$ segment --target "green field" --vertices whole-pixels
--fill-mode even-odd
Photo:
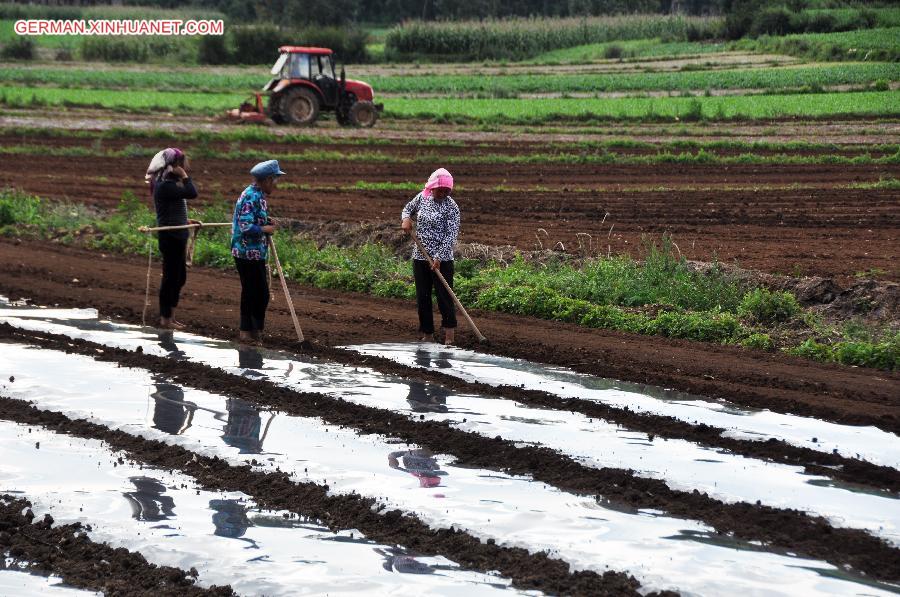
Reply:
[[[691,55],[711,54],[726,51],[729,45],[725,43],[681,42],[664,42],[659,38],[653,38],[580,45],[573,47],[549,51],[534,57],[530,62],[541,64],[551,63],[572,64],[580,64],[612,59],[636,59],[670,58]]]
[[[879,80],[892,81],[900,80],[900,64],[886,63],[853,63],[809,66],[795,66],[732,70],[601,74],[539,74],[482,76],[476,75],[444,75],[440,77],[373,77],[370,81],[378,91],[398,93],[471,93],[608,92],[641,91],[683,91],[713,89],[777,89],[842,85],[867,85]]]
[[[736,42],[733,47],[744,50],[787,54],[822,60],[871,60],[900,61],[900,27],[885,28],[818,34],[801,34],[778,37],[764,36],[758,39],[747,39]]]
[[[567,100],[515,99],[392,99],[385,103],[388,114],[396,117],[425,118],[444,120],[469,120],[485,122],[534,123],[564,119],[588,121],[598,119],[714,119],[763,119],[793,117],[817,117],[863,115],[900,116],[900,91],[872,92],[686,98],[626,98]]]
[[[580,99],[562,99],[550,101],[539,99],[415,99],[391,98],[386,101],[385,117],[486,122],[535,123],[562,119],[586,121],[608,119],[765,119],[791,117],[857,116],[866,115],[900,116],[900,91],[882,92],[831,93],[752,96]],[[68,106],[99,107],[133,111],[148,110],[182,111],[211,114],[236,106],[244,98],[244,94],[212,93],[185,93],[158,91],[132,91],[88,89],[32,88],[0,86],[0,103],[13,107]]]
[[[0,104],[23,107],[62,106],[97,107],[136,111],[166,111],[179,110],[198,113],[214,113],[235,107],[246,98],[244,94],[210,93],[186,93],[159,91],[136,91],[91,89],[38,88],[0,86]]]
[[[527,93],[698,91],[709,89],[768,89],[816,88],[837,85],[869,85],[879,80],[889,82],[900,80],[900,63],[847,63],[838,64],[733,70],[603,74],[529,74],[482,76],[475,72],[471,75],[413,76],[375,76],[367,78],[378,93],[435,94],[487,94],[500,96]],[[0,85],[16,84],[35,87],[52,86],[77,88],[174,91],[188,89],[192,92],[250,92],[260,89],[269,78],[261,69],[248,68],[245,74],[226,74],[196,71],[183,71],[25,67],[9,66],[0,68]]]

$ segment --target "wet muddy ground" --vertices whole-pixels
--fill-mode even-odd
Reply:
[[[660,483],[638,477],[629,472],[606,468],[592,469],[565,456],[497,437],[493,440],[439,424],[433,420],[365,407],[342,401],[335,402],[318,393],[289,391],[279,383],[271,359],[256,375],[247,369],[241,381],[231,379],[234,374],[220,372],[183,360],[191,355],[193,359],[215,348],[207,343],[182,342],[178,361],[172,362],[170,353],[166,358],[153,356],[150,344],[129,345],[131,350],[113,349],[95,344],[38,334],[9,331],[12,336],[50,348],[60,348],[123,364],[141,365],[181,383],[202,380],[201,387],[214,391],[224,391],[251,401],[281,408],[288,413],[319,416],[332,423],[371,432],[392,434],[442,453],[452,454],[461,464],[529,474],[556,487],[601,495],[604,499],[634,507],[659,509],[676,515],[708,521],[724,536],[765,541],[792,553],[821,554],[826,560],[842,563],[853,561],[853,567],[880,578],[890,578],[895,549],[866,537],[866,533],[836,528],[823,520],[818,521],[794,511],[746,504],[728,505],[713,499],[704,493],[673,490]],[[25,327],[41,325],[39,320]],[[258,392],[265,387],[265,399]],[[86,333],[98,333],[89,327]],[[852,554],[866,553],[863,558]],[[152,337],[154,347],[159,339]],[[302,365],[301,370],[314,365]],[[14,325],[23,323],[12,319]]]
[[[888,594],[900,588],[900,374],[823,364],[734,347],[629,335],[494,313],[472,313],[492,343],[483,348],[463,329],[458,350],[410,343],[416,324],[412,303],[291,285],[311,349],[298,352],[285,304],[277,297],[270,308],[265,350],[235,348],[239,284],[232,272],[192,268],[179,311],[191,332],[162,335],[140,327],[146,260],[33,241],[0,238],[0,295],[73,311],[0,307],[0,453],[0,555],[5,565],[53,576],[48,580],[0,568],[0,583],[63,583],[82,590],[117,592],[133,573],[145,594],[290,594],[290,585],[339,584],[354,592],[588,594],[718,593],[771,594]],[[515,156],[540,153],[546,138],[521,129],[510,135],[395,122],[384,129],[387,145],[317,147],[382,152],[399,160],[418,156],[403,140],[418,125],[446,141],[428,149],[472,191],[459,199],[464,212],[464,241],[532,249],[558,242],[573,252],[579,233],[590,233],[589,251],[638,254],[642,233],[673,232],[684,255],[707,261],[713,256],[767,272],[821,274],[844,282],[873,267],[896,279],[897,191],[850,187],[900,175],[896,164],[813,165],[681,165],[476,164],[453,161],[471,152],[457,142],[480,143],[479,151]],[[316,190],[286,190],[272,201],[277,215],[306,222],[392,222],[411,192],[349,190],[355,181],[408,182],[423,178],[420,163],[352,163],[321,161],[286,161],[297,181],[318,185]],[[48,197],[112,209],[126,189],[144,197],[143,158],[116,159],[102,177],[84,175],[90,158],[35,155],[35,176],[23,180],[11,159],[0,165],[0,181]],[[686,137],[779,139],[779,134],[838,143],[829,153],[859,155],[858,142],[897,142],[893,123],[821,123],[777,123],[778,129],[729,122]],[[246,182],[240,160],[197,160],[196,180],[207,194],[236,195]],[[555,140],[606,139],[629,131],[590,133],[575,125],[559,128]],[[241,150],[285,152],[284,145],[248,143]],[[44,140],[47,147],[90,145],[91,140]],[[639,132],[669,138],[662,124]],[[102,149],[122,149],[128,143],[104,140]],[[337,137],[370,135],[325,128]],[[27,498],[36,518],[24,517]]]

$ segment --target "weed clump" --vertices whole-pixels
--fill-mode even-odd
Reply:
[[[761,324],[769,324],[786,322],[799,313],[801,308],[793,294],[786,292],[772,291],[762,288],[757,288],[744,296],[738,308],[738,314]]]

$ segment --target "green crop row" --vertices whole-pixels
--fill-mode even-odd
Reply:
[[[0,104],[13,107],[48,106],[96,107],[132,111],[190,112],[212,114],[236,107],[246,98],[244,94],[226,93],[207,93],[171,92],[150,90],[134,91],[94,89],[28,88],[17,86],[0,86]]]
[[[900,64],[884,63],[851,63],[835,65],[728,70],[606,74],[539,74],[505,75],[486,77],[477,75],[409,76],[377,76],[368,78],[378,92],[443,94],[476,93],[508,94],[550,92],[681,91],[711,89],[774,89],[844,85],[864,85],[880,81],[900,81]],[[28,86],[56,86],[70,88],[108,88],[113,89],[205,92],[250,91],[261,88],[267,77],[257,73],[237,74],[221,74],[184,71],[151,71],[1,67],[0,84],[16,84]]]
[[[560,120],[590,121],[609,120],[720,120],[775,119],[790,117],[893,116],[900,114],[900,91],[769,95],[752,96],[574,99],[419,99],[391,98],[386,101],[385,117],[412,118],[442,121],[528,124]],[[221,93],[184,93],[153,91],[136,92],[116,90],[0,87],[0,104],[12,107],[83,106],[129,111],[175,111],[214,114],[235,106],[244,99],[244,95]]]
[[[619,40],[642,39],[661,37],[669,41],[678,40],[692,41],[719,37],[723,29],[723,18],[691,17],[647,14],[609,17],[554,19],[521,19],[451,22],[430,22],[410,21],[391,31],[386,38],[385,54],[390,58],[417,57],[457,60],[518,59],[530,58],[542,53],[562,48]]]
[[[437,79],[430,77],[371,77],[370,82],[380,92],[448,94],[467,93],[488,93],[503,94],[557,92],[680,91],[713,89],[776,89],[808,87],[812,88],[837,85],[867,85],[879,80],[890,81],[900,80],[900,64],[886,63],[854,63],[838,65],[771,67],[754,69],[641,73],[591,74],[545,74],[485,76],[461,75],[444,75]]]
[[[737,344],[769,351],[775,347],[769,332],[784,322],[802,326],[801,309],[792,295],[748,287],[716,267],[706,273],[697,273],[671,251],[671,242],[664,237],[662,245],[645,242],[646,256],[641,262],[625,256],[584,261],[580,266],[558,261],[536,266],[518,258],[508,265],[461,260],[457,264],[456,289],[462,301],[477,308],[572,323],[592,328],[602,328],[700,341]],[[128,254],[155,252],[153,239],[137,231],[138,226],[151,224],[154,218],[145,205],[127,192],[117,212],[102,218],[80,205],[56,204],[6,189],[0,193],[0,233],[53,239],[65,243],[85,242],[89,247]],[[381,245],[369,244],[356,248],[320,247],[311,239],[279,233],[279,252],[287,278],[320,287],[407,299],[415,297],[409,263]],[[786,348],[800,356],[892,370],[900,367],[900,335],[886,336],[879,340],[854,337],[831,343],[812,340]],[[226,233],[215,231],[198,236],[194,264],[225,268],[233,267]],[[220,203],[194,215],[205,221],[218,221],[229,216]],[[96,234],[79,234],[89,226]]]
[[[577,154],[614,152],[620,150],[654,151],[661,154],[678,154],[688,152],[704,152],[708,154],[740,152],[750,154],[761,152],[787,154],[796,152],[830,154],[829,160],[836,159],[841,152],[854,151],[882,154],[896,154],[900,149],[900,143],[852,145],[803,141],[748,141],[741,139],[717,139],[706,141],[691,139],[678,139],[662,142],[649,142],[626,138],[610,138],[599,140],[545,143],[537,153],[545,157],[554,154]],[[437,153],[442,148],[463,146],[465,142],[435,138],[421,139],[416,138],[390,139],[375,137],[335,137],[324,133],[283,133],[264,127],[243,127],[227,130],[200,130],[192,133],[190,142],[184,143],[185,147],[199,146],[206,149],[213,143],[229,144],[229,151],[239,150],[241,142],[254,143],[258,142],[286,146],[314,146],[318,144],[358,146],[406,146],[433,147]],[[90,142],[92,148],[102,149],[104,140],[170,140],[173,133],[166,129],[144,129],[117,127],[100,130],[78,130],[43,127],[0,127],[0,136],[17,137],[22,145],[30,145],[29,140],[35,138],[46,139],[50,138],[81,139]]]
[[[848,164],[900,164],[900,152],[889,153],[877,158],[866,152],[852,157],[832,154],[806,155],[786,154],[760,155],[751,153],[721,155],[704,150],[675,153],[667,151],[642,155],[620,154],[601,148],[595,151],[544,153],[513,155],[486,153],[458,156],[448,159],[435,152],[420,152],[414,157],[399,157],[392,153],[373,150],[357,152],[311,149],[295,152],[279,152],[276,157],[284,162],[315,162],[320,161],[339,162],[390,163],[431,163],[442,161],[453,164],[475,163],[480,164],[617,164],[648,165],[666,163],[695,164]],[[17,156],[39,155],[44,156],[113,158],[134,157],[150,157],[158,151],[158,147],[133,143],[120,150],[107,150],[94,146],[52,147],[29,145],[7,145],[0,147],[0,155]],[[196,146],[185,146],[193,158],[258,161],[272,154],[267,150],[234,148],[226,151],[216,150],[204,145]],[[894,146],[883,146],[888,150]]]
[[[141,70],[117,68],[94,69],[88,68],[54,68],[43,66],[0,66],[0,84],[14,83],[25,86],[54,86],[70,88],[176,91],[203,92],[249,92],[259,90],[269,79],[268,73],[262,69],[250,68],[244,73],[203,72],[195,70],[163,69],[145,69]]]
[[[569,100],[561,99],[415,99],[393,98],[386,102],[386,115],[398,118],[417,118],[456,122],[468,121],[517,124],[530,123],[542,123],[557,120],[591,121],[614,120],[704,120],[775,119],[793,117],[869,116],[873,115],[894,116],[900,114],[900,91],[868,92],[681,98],[677,97],[653,98],[614,98]]]

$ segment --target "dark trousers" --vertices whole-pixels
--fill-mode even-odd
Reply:
[[[235,262],[242,286],[240,306],[240,331],[260,331],[264,329],[265,317],[270,295],[266,265],[266,261],[235,258]]]
[[[158,244],[162,257],[162,280],[159,291],[159,309],[161,317],[171,318],[173,309],[179,304],[180,292],[186,281],[186,253],[187,239],[161,232],[158,237]]]
[[[438,306],[442,319],[442,327],[446,329],[457,327],[455,306],[448,292],[432,270],[428,261],[413,259],[413,265],[419,321],[419,332],[427,334],[434,333],[432,298],[432,288],[436,293]],[[451,287],[453,286],[454,261],[442,261],[440,265],[440,272]]]

